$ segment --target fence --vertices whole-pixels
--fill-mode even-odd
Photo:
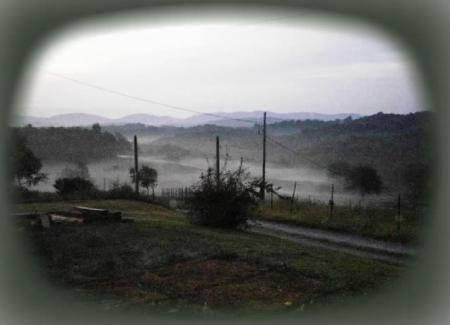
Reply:
[[[191,197],[192,197],[192,189],[188,187],[174,187],[172,188],[162,188],[160,197],[163,199],[173,199],[178,200],[185,201]]]

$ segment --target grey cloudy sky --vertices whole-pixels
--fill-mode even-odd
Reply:
[[[301,21],[293,18],[271,20],[270,16],[265,20],[243,23],[229,22],[225,20],[200,20],[179,22],[174,24],[126,23],[105,24],[91,28],[75,28],[58,35],[37,57],[29,74],[26,88],[18,102],[24,115],[47,116],[66,113],[89,113],[112,117],[119,117],[134,113],[145,113],[178,117],[186,117],[193,114],[138,101],[97,90],[56,76],[48,72],[56,73],[78,80],[128,94],[204,112],[224,112],[265,110],[277,112],[308,112],[331,113],[350,112],[364,114],[383,112],[406,113],[424,109],[412,62],[405,53],[389,39],[372,30],[350,25],[323,24],[319,21]]]

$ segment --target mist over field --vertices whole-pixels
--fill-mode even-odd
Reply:
[[[342,204],[360,199],[357,193],[345,191],[342,180],[328,176],[329,165],[343,162],[353,166],[372,165],[380,175],[384,186],[381,194],[368,196],[366,200],[381,201],[385,195],[390,197],[410,186],[403,181],[405,171],[424,169],[426,106],[420,91],[414,63],[404,49],[392,39],[369,26],[345,24],[325,25],[316,20],[303,18],[295,23],[288,17],[287,21],[262,21],[250,26],[222,21],[202,20],[170,26],[141,24],[97,26],[89,31],[80,29],[56,38],[39,59],[30,74],[29,85],[18,104],[20,108],[14,125],[21,130],[31,149],[41,161],[49,180],[34,187],[39,190],[54,191],[53,184],[65,168],[75,168],[80,162],[87,167],[89,175],[98,189],[111,189],[113,185],[130,183],[129,169],[133,166],[131,138],[138,136],[140,163],[156,169],[159,175],[156,191],[166,188],[191,186],[208,167],[214,167],[215,137],[220,136],[222,165],[226,159],[228,168],[236,168],[241,158],[252,177],[261,177],[263,111],[267,113],[267,180],[280,188],[280,193],[291,194],[296,181],[296,196],[326,201],[330,199],[330,185],[335,184],[335,201]],[[100,129],[95,132],[88,130],[95,123]],[[118,51],[117,42],[125,45]]]
[[[269,163],[266,166],[266,176],[268,182],[280,187],[279,193],[285,195],[291,195],[296,181],[296,198],[327,202],[330,198],[331,183],[335,185],[335,192],[334,196],[336,204],[346,205],[350,203],[357,204],[360,199],[359,195],[346,191],[341,183],[331,179],[326,172],[302,166],[288,168]],[[214,168],[214,155],[207,158],[188,158],[175,162],[152,156],[139,156],[140,163],[150,166],[158,171],[158,185],[155,192],[160,195],[162,189],[172,188],[189,187],[198,182],[201,173],[206,171],[208,167]],[[134,163],[132,155],[121,155],[116,158],[88,163],[89,176],[98,189],[112,190],[115,182],[119,184],[132,184],[129,172]],[[35,190],[54,192],[53,184],[57,178],[63,177],[63,169],[68,168],[77,168],[75,163],[44,161],[42,171],[48,175],[48,180],[31,187]],[[249,172],[251,178],[261,178],[261,165],[244,161],[243,167]],[[366,199],[369,203],[388,201],[390,196],[380,195]],[[222,159],[222,166],[233,170],[239,167],[240,161],[229,159],[226,167]]]
[[[132,184],[129,171],[134,165],[132,144],[133,136],[137,135],[139,151],[139,166],[146,165],[157,170],[158,176],[155,194],[160,194],[164,189],[190,187],[199,181],[201,173],[215,167],[216,135],[220,138],[221,169],[236,170],[242,157],[244,167],[250,174],[250,178],[260,178],[262,174],[262,145],[261,132],[257,125],[253,127],[227,127],[215,125],[204,125],[189,127],[162,126],[158,127],[139,124],[111,125],[97,125],[89,127],[34,127],[30,125],[14,129],[25,138],[30,148],[42,161],[42,172],[47,175],[47,181],[30,187],[35,190],[53,192],[55,180],[85,169],[83,177],[88,177],[99,190],[109,190],[119,185]],[[365,204],[393,204],[399,192],[415,192],[427,161],[425,132],[429,119],[429,112],[419,112],[405,115],[381,113],[356,119],[348,118],[332,121],[307,120],[301,121],[282,121],[268,126],[269,134],[267,145],[266,178],[282,195],[291,196],[296,182],[295,198],[327,202],[331,197],[331,185],[335,186],[334,201],[340,205],[358,204],[362,198],[357,191],[349,191],[342,178],[330,176],[330,165],[337,162],[349,164],[349,166],[371,165],[379,172],[383,185],[381,193],[364,197]],[[416,178],[405,183],[404,173]]]
[[[300,315],[353,299],[397,279],[402,270],[419,256],[421,229],[426,222],[431,184],[429,176],[429,132],[433,115],[423,100],[413,59],[394,40],[364,25],[322,24],[307,16],[275,15],[273,8],[251,21],[202,19],[165,24],[149,19],[127,25],[98,25],[62,33],[34,60],[21,93],[14,103],[17,109],[10,121],[9,194],[16,199],[13,219],[20,235],[30,236],[26,249],[38,258],[44,272],[60,288],[72,288],[75,299],[97,302],[106,311],[137,311],[141,317],[151,310],[180,316],[192,311],[203,319],[223,312],[226,317],[258,311],[277,314]]]

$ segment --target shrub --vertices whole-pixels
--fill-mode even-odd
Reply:
[[[192,187],[192,196],[188,202],[191,213],[191,221],[203,225],[222,228],[236,228],[245,224],[250,214],[252,208],[256,207],[259,194],[259,189],[260,181],[256,180],[249,180],[249,174],[240,167],[235,171],[229,171],[221,172],[218,180],[210,167],[206,173],[201,175],[199,183]]]
[[[359,191],[359,192],[363,198],[365,194],[376,194],[380,193],[383,187],[383,183],[377,171],[374,167],[367,165],[359,165],[352,168],[346,178],[347,188],[351,190]]]
[[[93,193],[96,190],[93,183],[91,181],[78,177],[72,178],[59,178],[55,181],[54,186],[58,194],[65,197],[71,195],[77,194],[78,195],[84,195]]]
[[[128,199],[135,198],[136,196],[133,188],[128,184],[123,184],[121,185],[117,183],[113,183],[113,188],[108,191],[107,193],[107,197],[113,199]]]

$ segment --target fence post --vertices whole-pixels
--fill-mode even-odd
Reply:
[[[294,182],[294,186],[293,193],[291,198],[291,202],[290,213],[294,212],[293,211],[293,205],[295,197],[296,186],[296,182]]]
[[[334,184],[332,184],[331,189],[331,199],[329,200],[330,212],[330,220],[333,216],[334,199]]]

